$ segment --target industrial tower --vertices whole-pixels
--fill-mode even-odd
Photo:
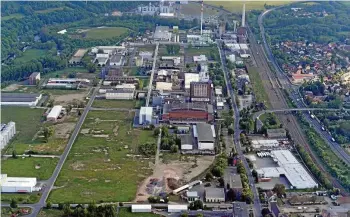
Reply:
[[[203,24],[203,13],[204,1],[202,0],[201,9],[201,34],[202,36]]]
[[[242,25],[240,26],[245,27],[245,2],[243,5],[242,18]]]

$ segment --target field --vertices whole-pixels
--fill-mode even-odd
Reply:
[[[260,76],[256,67],[248,67],[248,72],[252,85],[254,94],[257,102],[264,102],[266,106],[269,106],[270,104],[268,96],[264,88],[263,83],[264,82],[270,82],[268,81],[262,81]]]
[[[75,75],[75,72],[78,78],[80,74],[85,74],[85,75],[89,73],[88,70],[83,67],[70,67],[62,70],[59,70],[47,73],[48,74],[46,74],[42,76],[46,78],[61,77],[67,77],[69,74],[74,73]],[[92,72],[91,75],[94,75]]]
[[[94,100],[92,107],[101,108],[134,108],[136,104],[136,101],[134,100]]]
[[[32,204],[36,203],[40,200],[41,194],[42,193],[6,193],[2,193],[1,196],[1,201],[5,203],[10,203],[12,199],[16,200],[18,204]]]
[[[35,13],[42,14],[48,13],[56,11],[60,11],[65,9],[65,7],[59,7],[55,8],[50,8],[45,10],[41,10],[35,11]]]
[[[138,185],[146,177],[152,173],[151,164],[154,158],[143,158],[138,152],[139,145],[148,142],[156,143],[152,131],[146,131],[132,128],[131,123],[134,116],[134,112],[100,111],[90,111],[82,128],[81,132],[73,146],[57,180],[54,186],[63,187],[52,191],[49,200],[54,203],[61,202],[88,203],[94,201],[97,203],[104,201],[130,201],[135,198]]]
[[[37,49],[29,49],[25,51],[21,57],[15,58],[14,63],[14,64],[18,64],[31,61],[31,60],[39,58],[46,55],[47,50]]]
[[[137,213],[132,213],[130,209],[128,208],[120,208],[118,213],[117,217],[158,217],[161,216],[156,214],[150,213],[141,213],[143,214]]]
[[[16,14],[13,14],[6,16],[1,17],[1,20],[4,21],[9,20],[15,18],[20,19],[24,17],[24,15],[18,13],[14,13]]]
[[[211,5],[220,7],[221,6],[226,9],[232,12],[241,13],[242,11],[243,5],[243,1],[212,1],[208,0],[210,1],[205,1],[205,3]],[[291,2],[292,1],[246,1],[246,9],[247,11],[254,10],[265,10],[264,5],[270,5],[277,6],[287,4]]]
[[[39,158],[30,157],[26,158],[19,158],[15,159],[13,158],[9,158],[6,160],[2,159],[2,163],[1,172],[2,174],[6,174],[11,177],[15,176],[16,177],[35,177],[39,179],[40,180],[46,180],[50,178],[54,169],[55,168],[58,161],[58,158]]]
[[[101,28],[95,28],[86,30],[81,34],[83,35],[86,33],[85,37],[82,38],[87,39],[106,39],[120,36],[128,31],[128,29],[123,27],[105,27]]]
[[[62,217],[64,213],[63,212],[62,210],[52,209],[43,209],[39,212],[38,217]]]
[[[193,3],[189,2],[188,4],[182,5],[181,6],[181,11],[180,9],[181,14],[183,14],[187,16],[191,15],[192,16],[200,16],[200,8],[198,3]],[[219,14],[217,10],[212,9],[205,6],[203,12],[203,14],[204,18],[208,16],[218,15]]]
[[[193,56],[204,55],[211,61],[214,60],[216,61],[219,60],[219,55],[218,50],[216,46],[212,47],[209,47],[193,48],[186,48],[185,51],[185,62],[188,63],[193,63]]]

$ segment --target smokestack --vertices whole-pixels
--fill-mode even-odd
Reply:
[[[234,21],[234,32],[236,32],[237,25],[237,21]]]
[[[202,36],[203,26],[203,7],[204,5],[203,0],[202,0],[201,9],[201,34]]]
[[[245,2],[243,5],[242,19],[242,27],[245,27]]]

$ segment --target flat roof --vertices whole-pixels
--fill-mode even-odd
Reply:
[[[6,93],[2,92],[1,95],[1,102],[29,102],[36,101],[38,97],[39,98],[41,94],[36,94],[18,93]]]
[[[244,202],[234,202],[233,205],[233,211],[234,217],[248,217],[249,215],[247,204]]]
[[[196,124],[198,136],[198,141],[207,141],[214,142],[214,138],[212,130],[211,125],[206,123],[198,123]]]
[[[63,107],[59,105],[57,105],[53,107],[50,112],[47,116],[47,118],[57,118],[60,114],[62,110]]]
[[[206,198],[225,198],[224,188],[220,188],[208,187],[209,188],[205,188],[206,196]]]
[[[241,178],[239,174],[231,174],[229,177],[229,181],[231,189],[232,188],[241,188],[243,187],[242,184]]]
[[[184,135],[180,135],[181,144],[191,144],[191,146],[193,142],[192,141],[192,136],[188,134]]]
[[[16,186],[27,187],[33,187],[36,185],[37,181],[37,179],[35,178],[17,177],[7,177],[7,175],[6,174],[2,174],[1,177],[1,186],[12,187]]]
[[[131,207],[132,205],[132,209],[151,209],[152,208],[151,204],[132,204]]]

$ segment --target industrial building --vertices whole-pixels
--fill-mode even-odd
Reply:
[[[201,150],[214,150],[215,137],[216,137],[215,133],[215,129],[213,129],[212,125],[205,123],[197,123],[197,124],[193,126],[194,137],[197,138],[198,145],[198,149]]]
[[[132,204],[131,207],[131,212],[136,213],[141,213],[152,212],[152,208],[151,204]]]
[[[197,200],[200,199],[200,198],[197,191],[187,191],[186,194],[187,200],[188,202],[192,202]]]
[[[109,88],[107,87],[101,90],[102,93],[105,92],[105,98],[108,99],[115,99],[128,100],[132,100],[134,97],[134,95],[136,88],[134,84],[119,84],[121,85],[116,85],[116,87],[114,88]]]
[[[199,74],[197,73],[186,73],[184,74],[185,76],[185,89],[188,89],[186,90],[190,89],[190,86],[191,82],[199,82]]]
[[[230,186],[230,188],[236,192],[236,194],[240,195],[241,192],[242,194],[243,188],[241,178],[239,174],[230,174],[229,176],[228,174],[227,180],[225,180]]]
[[[274,139],[282,138],[286,138],[286,130],[282,128],[277,128],[279,129],[267,129],[267,137],[270,138],[276,138]]]
[[[37,84],[40,80],[41,79],[40,74],[40,72],[33,72],[29,77],[29,85],[37,85]]]
[[[163,91],[171,91],[172,89],[172,83],[170,82],[156,82],[156,90]]]
[[[154,33],[154,40],[163,41],[171,41],[172,35],[173,34],[169,31],[169,27],[167,26],[157,26]]]
[[[204,55],[200,55],[198,56],[193,56],[193,60],[195,63],[199,63],[206,62],[208,61],[207,57]]]
[[[171,213],[183,212],[188,210],[188,206],[186,205],[173,205],[169,204],[168,207],[168,212]]]
[[[194,102],[190,103],[180,102],[174,101],[176,102],[169,103],[165,103],[163,106],[162,121],[164,122],[183,124],[187,124],[205,122],[212,122],[214,117],[213,110],[213,106],[204,102]]]
[[[191,82],[190,85],[190,97],[192,102],[200,101],[203,102],[210,102],[212,94],[212,90],[211,85],[209,82]]]
[[[117,54],[115,55],[113,55],[110,60],[110,66],[122,66],[123,62],[123,55]]]
[[[249,217],[249,213],[247,204],[245,203],[247,202],[239,202],[235,201],[234,203],[233,201],[233,217]]]
[[[16,133],[16,129],[15,122],[10,122],[7,124],[1,124],[1,143],[0,150],[2,150],[9,142],[14,136]]]
[[[63,107],[59,105],[57,105],[53,107],[50,112],[47,116],[47,121],[51,121],[56,122],[62,111],[62,109]]]
[[[85,54],[88,50],[86,49],[78,49],[73,56],[69,61],[69,64],[80,64],[83,62],[81,61]]]
[[[311,188],[318,187],[318,185],[304,168],[289,150],[275,150],[271,152],[271,156],[276,164],[276,167],[267,167],[258,169],[257,171],[260,178],[277,178],[282,175],[286,177],[290,183],[292,188],[301,189]]]
[[[153,108],[151,107],[142,107],[140,108],[139,119],[139,125],[151,124],[152,122],[153,112]]]
[[[187,134],[183,135],[180,135],[181,143],[181,150],[192,150],[193,148],[193,140],[191,135]]]
[[[252,140],[252,145],[253,149],[258,150],[262,149],[267,150],[269,150],[277,148],[280,146],[279,141],[272,139],[259,139],[255,140]]]
[[[4,193],[30,193],[36,190],[35,187],[37,183],[37,179],[35,178],[12,177],[7,177],[7,174],[1,174],[0,182],[1,184],[1,192]]]
[[[210,203],[218,203],[225,202],[225,195],[224,188],[207,187],[209,188],[205,188],[205,202]]]
[[[36,106],[42,97],[42,94],[36,94],[18,93],[4,93],[4,91],[1,95],[1,104],[2,106],[6,105],[19,106]]]

